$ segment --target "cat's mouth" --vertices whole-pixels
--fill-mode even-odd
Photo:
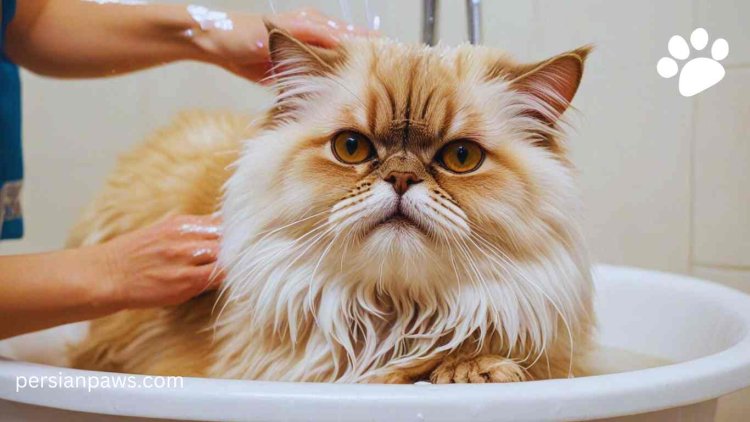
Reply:
[[[409,217],[403,214],[399,211],[384,219],[378,225],[385,224],[397,224],[414,225]]]
[[[376,229],[380,227],[391,227],[395,229],[413,229],[417,230],[422,231],[422,229],[418,223],[398,209],[390,215],[384,218],[375,225],[374,224],[373,229]]]

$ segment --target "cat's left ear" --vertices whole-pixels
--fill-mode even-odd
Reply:
[[[334,73],[339,66],[344,62],[345,56],[342,50],[338,48],[327,49],[304,43],[293,36],[288,32],[276,26],[266,19],[264,22],[269,36],[269,49],[273,75],[280,79],[292,76],[323,76]]]
[[[579,86],[583,74],[584,62],[591,50],[592,46],[585,46],[580,48],[554,57],[539,63],[517,67],[513,73],[510,86],[517,91],[528,94],[541,101],[542,106],[533,113],[549,124],[553,125],[569,106]]]

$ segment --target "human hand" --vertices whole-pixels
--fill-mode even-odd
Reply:
[[[235,13],[227,15],[232,22],[232,30],[213,28],[192,32],[192,39],[202,53],[200,59],[219,65],[236,74],[255,82],[261,81],[270,69],[270,57],[268,47],[268,35],[263,19],[271,21],[277,26],[287,31],[301,41],[327,48],[335,47],[341,40],[356,36],[372,35],[372,32],[324,15],[313,9],[302,9],[279,14],[266,16],[257,14]]]
[[[98,262],[104,273],[104,279],[112,301],[118,308],[137,308],[180,304],[205,291],[217,288],[224,277],[216,264],[220,238],[219,219],[211,216],[177,216],[151,226],[118,237],[108,242],[93,248],[99,251]]]

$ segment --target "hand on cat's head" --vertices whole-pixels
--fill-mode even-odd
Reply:
[[[313,9],[302,9],[273,15],[266,15],[243,13],[235,13],[229,14],[233,24],[232,30],[211,29],[194,35],[193,39],[200,51],[200,59],[216,64],[238,75],[255,82],[262,81],[270,68],[268,33],[264,22],[272,22],[303,42],[327,48],[336,47],[342,40],[357,36],[372,35],[374,33],[323,14]]]

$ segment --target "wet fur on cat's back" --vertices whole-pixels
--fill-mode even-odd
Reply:
[[[211,214],[218,210],[221,196],[221,188],[231,173],[230,165],[238,157],[242,140],[250,137],[255,129],[250,123],[251,118],[236,113],[192,111],[183,113],[169,126],[159,131],[120,159],[115,169],[108,178],[103,192],[88,208],[70,235],[67,246],[74,247],[104,242],[114,237],[159,221],[170,215],[190,214],[197,215]],[[207,293],[182,305],[165,308],[124,311],[91,322],[89,337],[74,347],[70,356],[72,366],[77,368],[143,374],[201,376],[211,364],[212,309],[216,300],[216,293]]]

